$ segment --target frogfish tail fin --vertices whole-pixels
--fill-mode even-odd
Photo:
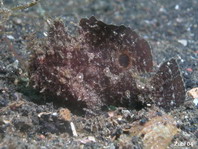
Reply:
[[[182,77],[180,73],[179,67],[177,62],[176,59],[170,59],[162,64],[157,72],[153,77],[151,81],[151,84],[153,88],[152,95],[154,102],[159,106],[163,108],[167,111],[179,106],[184,103],[185,97],[185,88],[184,83]]]

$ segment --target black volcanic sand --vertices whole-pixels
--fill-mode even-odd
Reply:
[[[5,149],[10,148],[43,148],[90,148],[104,148],[113,149],[119,146],[125,148],[117,140],[108,136],[119,136],[124,133],[122,127],[134,121],[142,118],[142,114],[137,115],[137,111],[118,107],[107,107],[123,116],[123,121],[114,126],[109,122],[106,110],[96,115],[87,109],[88,116],[85,116],[83,112],[75,108],[74,104],[72,108],[62,104],[59,100],[55,100],[48,96],[41,94],[28,85],[27,67],[26,63],[31,52],[27,47],[30,34],[34,33],[39,38],[45,37],[48,27],[47,20],[55,18],[60,18],[64,21],[69,33],[74,34],[78,29],[78,23],[81,18],[94,16],[98,19],[108,23],[119,25],[123,24],[132,28],[150,43],[152,50],[154,63],[156,68],[160,63],[173,57],[178,58],[179,65],[181,69],[181,73],[184,79],[186,91],[198,86],[198,9],[198,0],[165,0],[116,0],[112,1],[100,0],[96,1],[92,0],[78,0],[74,1],[70,0],[67,1],[61,0],[56,1],[52,0],[42,0],[38,5],[21,11],[14,11],[9,19],[5,23],[0,26],[0,147]],[[176,142],[197,142],[198,138],[198,109],[191,98],[187,97],[185,103],[180,107],[169,112],[174,117],[177,122],[177,126],[181,131],[172,141],[169,148],[178,148],[178,146],[174,146]],[[78,137],[73,137],[69,122],[58,119],[57,111],[62,107],[71,109],[72,121],[78,130]],[[131,144],[138,149],[143,147],[141,139],[132,137],[128,143],[128,149]],[[13,0],[6,0],[4,4],[7,9],[28,1],[22,0],[18,3]],[[95,137],[95,141],[84,143],[87,136]],[[142,109],[138,113],[144,113],[146,109]],[[194,143],[194,149],[198,144]],[[187,147],[186,144],[181,147]]]

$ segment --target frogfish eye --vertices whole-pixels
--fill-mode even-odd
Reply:
[[[128,55],[126,54],[122,54],[119,56],[119,60],[118,58],[120,66],[125,67],[125,68],[129,66],[130,62],[130,59]]]

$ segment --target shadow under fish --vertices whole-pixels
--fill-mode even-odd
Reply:
[[[34,50],[30,63],[30,72],[31,80],[35,88],[37,88],[46,94],[51,93],[55,95],[56,97],[65,99],[66,97],[71,102],[78,104],[84,103],[89,109],[99,109],[105,105],[111,105],[132,107],[136,108],[140,104],[155,104],[163,108],[167,111],[182,104],[185,99],[185,88],[176,59],[171,59],[165,62],[161,65],[156,73],[153,72],[153,61],[150,47],[147,41],[139,37],[137,33],[128,27],[123,26],[108,25],[98,20],[94,17],[81,19],[80,24],[79,35],[75,37],[68,35],[63,24],[60,20],[56,20],[50,27],[47,38],[32,44],[30,48]]]

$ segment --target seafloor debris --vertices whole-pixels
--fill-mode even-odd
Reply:
[[[152,115],[155,113],[152,109],[147,115],[147,122],[146,120],[143,124],[142,121],[142,120],[137,121],[132,123],[131,128],[127,131],[129,131],[131,136],[137,136],[141,138],[143,138],[142,139],[144,146],[145,149],[152,149],[150,148],[157,149],[166,149],[175,135],[179,133],[180,130],[176,127],[176,123],[172,116],[163,113],[160,115]]]
[[[188,96],[191,96],[189,97],[193,98],[193,102],[197,107],[198,105],[198,87],[194,88],[193,88],[187,92]]]
[[[67,121],[71,121],[71,114],[69,110],[65,108],[61,108],[59,111],[59,115],[60,119]]]
[[[157,73],[152,77],[151,73],[153,68],[153,65],[151,52],[148,42],[139,37],[135,31],[127,27],[123,26],[108,25],[92,17],[89,19],[81,19],[80,26],[79,36],[75,37],[68,35],[63,24],[60,20],[56,20],[50,27],[47,38],[42,41],[36,39],[32,41],[30,48],[34,50],[30,64],[30,76],[35,88],[38,88],[42,92],[55,95],[61,98],[66,98],[73,102],[84,103],[88,108],[95,109],[107,104],[116,105],[120,105],[136,107],[139,105],[150,104],[154,102],[168,110],[173,107],[178,106],[185,101],[185,90],[176,60],[172,59],[162,64]]]
[[[193,98],[193,99],[198,98],[198,87],[196,88],[194,88],[188,91],[187,94]]]

